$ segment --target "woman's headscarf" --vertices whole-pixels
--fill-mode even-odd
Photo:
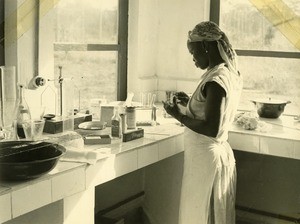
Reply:
[[[236,54],[229,41],[229,40],[226,35],[219,27],[216,23],[209,21],[205,21],[196,25],[194,29],[193,30],[188,32],[188,42],[211,41],[217,41],[217,43],[218,49],[222,58],[228,66],[231,71],[239,75],[236,58]]]

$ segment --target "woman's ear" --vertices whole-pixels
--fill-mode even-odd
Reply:
[[[203,50],[207,53],[209,49],[209,45],[207,41],[202,41],[202,46]]]

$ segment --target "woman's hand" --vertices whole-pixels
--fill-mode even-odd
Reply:
[[[186,107],[190,98],[189,97],[185,92],[177,92],[174,94],[174,98],[176,98],[176,103],[178,103],[183,106]]]
[[[167,113],[173,117],[177,119],[177,118],[181,116],[181,114],[177,105],[175,101],[175,97],[174,99],[174,103],[172,104],[162,101],[164,108]]]

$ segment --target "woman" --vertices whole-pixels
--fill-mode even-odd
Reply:
[[[196,89],[190,98],[183,92],[178,93],[174,98],[174,104],[168,104],[164,102],[164,107],[167,112],[183,124],[185,125],[184,142],[185,149],[184,160],[184,170],[182,186],[179,222],[182,224],[205,224],[209,223],[226,224],[235,224],[235,194],[236,176],[235,161],[232,149],[227,142],[229,128],[234,118],[242,88],[242,78],[237,69],[235,52],[232,48],[227,37],[220,29],[217,24],[209,21],[198,23],[193,30],[189,32],[187,46],[192,55],[196,66],[206,71],[202,76]],[[186,114],[181,113],[176,103],[186,106]]]

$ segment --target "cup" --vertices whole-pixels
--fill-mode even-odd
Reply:
[[[1,132],[2,132],[2,138],[4,138],[6,140],[15,140],[16,136],[15,134],[15,130],[13,125],[5,127],[3,127]]]
[[[37,140],[41,138],[43,131],[45,123],[45,120],[34,120],[26,122],[25,121],[22,125],[22,127],[23,127],[26,139],[31,140]]]
[[[173,101],[173,98],[176,92],[177,91],[166,91],[166,102],[171,103],[172,105]]]

